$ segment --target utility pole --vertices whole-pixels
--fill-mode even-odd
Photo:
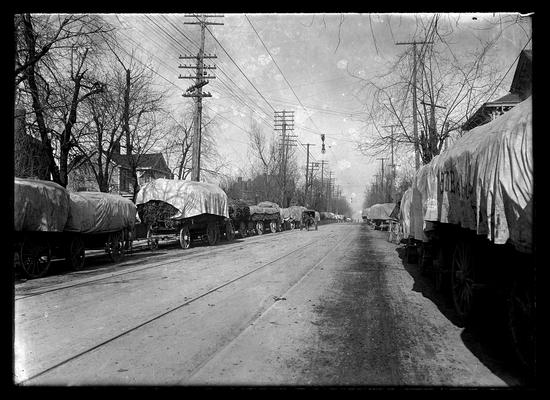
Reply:
[[[389,127],[391,130],[391,165],[390,165],[392,173],[391,174],[391,180],[392,178],[391,187],[391,191],[392,199],[395,200],[395,190],[394,192],[395,187],[395,183],[396,173],[394,159],[394,127],[399,127],[400,125],[395,124],[393,125],[386,125],[382,127],[387,128]]]
[[[310,154],[309,150],[310,146],[315,146],[315,144],[306,143],[307,149],[306,171],[306,175],[305,192],[305,202],[307,202],[308,195],[309,177],[309,164],[310,166],[309,158],[309,154]]]
[[[325,198],[323,190],[324,180],[324,165],[329,162],[322,160],[321,163],[321,186],[320,191],[322,198],[321,196],[321,200],[324,196]],[[322,205],[322,202],[321,203]],[[326,209],[326,206],[325,207]]]
[[[415,168],[417,171],[420,167],[418,135],[417,108],[417,95],[416,91],[417,87],[416,80],[417,82],[416,49],[416,44],[433,44],[433,41],[414,41],[412,42],[397,42],[396,45],[413,45],[413,74],[412,78],[413,96],[413,135],[415,143]]]
[[[311,208],[311,206],[312,202],[313,204],[313,199],[314,195],[313,191],[314,173],[318,170],[319,166],[319,162],[311,162],[310,161],[309,166],[308,193],[308,197],[306,197],[306,203],[309,196],[310,201],[311,200],[309,204]]]
[[[275,111],[274,118],[274,129],[281,132],[280,152],[281,156],[281,160],[280,175],[282,175],[282,185],[281,206],[285,208],[286,190],[286,181],[289,147],[298,145],[296,140],[297,136],[292,134],[294,127],[294,111],[282,110],[284,111]],[[286,132],[290,130],[290,134]]]
[[[185,15],[185,17],[192,17],[197,19],[197,22],[185,22],[183,24],[200,25],[201,29],[201,40],[198,54],[195,56],[188,55],[178,57],[181,59],[196,59],[196,65],[180,65],[179,68],[195,68],[195,76],[179,76],[180,79],[195,79],[195,84],[187,89],[182,97],[192,97],[196,99],[195,124],[195,129],[192,148],[192,164],[191,181],[200,181],[200,159],[202,126],[202,97],[212,97],[209,92],[203,93],[202,87],[209,83],[208,79],[213,79],[216,77],[204,73],[204,70],[215,69],[215,66],[204,65],[204,59],[211,59],[217,57],[213,55],[204,54],[205,34],[206,25],[223,25],[223,23],[207,21],[207,18],[216,17],[223,17],[223,15],[203,15]]]

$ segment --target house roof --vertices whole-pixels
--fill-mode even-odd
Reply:
[[[171,173],[171,172],[167,165],[162,153],[148,153],[150,154],[133,155],[113,154],[112,159],[114,162],[124,168],[130,168],[130,157],[137,158],[137,169],[151,169],[164,172]]]
[[[497,100],[485,103],[462,125],[462,130],[468,130],[488,122],[491,118],[490,114],[491,108],[506,106],[514,106],[522,101],[530,95],[531,89],[532,54],[532,50],[523,50],[520,54],[510,89],[510,92]]]
[[[508,106],[512,107],[521,102],[522,100],[520,96],[516,93],[509,93],[504,96],[494,101],[485,103],[477,109],[475,113],[462,125],[462,130],[468,130],[472,129],[477,126],[482,125],[487,122],[491,121],[491,109],[492,109],[504,106]]]

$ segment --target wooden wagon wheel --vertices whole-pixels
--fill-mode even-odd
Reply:
[[[235,232],[232,221],[231,220],[227,220],[226,223],[226,239],[229,241],[233,241],[235,238]]]
[[[269,226],[270,224],[270,229],[271,233],[276,233],[277,231],[277,225],[276,221],[271,220]]]
[[[536,340],[535,328],[536,320],[536,310],[534,294],[521,278],[519,281],[514,282],[508,298],[508,325],[514,348],[517,357],[523,365],[533,371],[535,364],[536,348],[535,350]]]
[[[474,261],[472,245],[464,240],[460,240],[457,244],[453,253],[451,272],[451,284],[452,296],[456,312],[463,323],[468,320],[472,313],[474,301]]]
[[[84,243],[82,239],[79,235],[74,235],[70,240],[70,242],[66,249],[66,254],[65,258],[69,268],[76,271],[80,270],[84,267],[85,255],[85,248]]]
[[[190,247],[191,241],[191,237],[190,233],[189,228],[188,226],[184,226],[180,229],[179,234],[179,239],[180,247],[183,249],[187,249]]]
[[[51,248],[48,242],[41,242],[31,239],[26,239],[21,243],[20,252],[20,261],[22,270],[25,276],[30,279],[38,278],[44,276],[47,272],[51,263]]]
[[[210,222],[207,226],[207,238],[209,245],[214,245],[217,243],[219,235],[219,231],[217,225],[214,223]]]
[[[239,233],[241,237],[246,237],[247,235],[247,230],[246,223],[243,221],[242,220],[239,224]]]
[[[256,223],[256,227],[255,227],[257,235],[262,235],[263,233],[263,221],[258,221]]]
[[[109,234],[106,245],[107,251],[112,261],[116,263],[122,259],[124,255],[124,243],[122,231],[114,232]]]
[[[147,244],[150,250],[153,250],[151,251],[158,249],[158,238],[153,238],[153,230],[151,225],[149,225],[147,231]]]

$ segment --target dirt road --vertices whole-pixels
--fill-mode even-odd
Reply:
[[[321,225],[318,231],[290,231],[247,238],[211,247],[201,246],[185,250],[176,247],[160,249],[154,253],[136,253],[116,268],[93,265],[79,273],[64,274],[16,284],[15,317],[15,382],[24,385],[364,385],[510,386],[524,383],[494,348],[487,348],[480,336],[456,325],[443,299],[430,291],[428,282],[400,257],[402,249],[386,241],[386,233],[369,229],[365,224],[346,224]]]

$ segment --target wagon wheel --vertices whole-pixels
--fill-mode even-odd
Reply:
[[[523,280],[514,282],[508,300],[508,325],[517,358],[526,367],[533,371],[535,364],[535,336],[536,308],[534,294],[525,283]]]
[[[279,232],[283,231],[283,226],[280,221],[277,221],[276,225],[276,229],[278,233]]]
[[[255,227],[257,235],[262,235],[263,233],[263,221],[258,221],[256,223],[256,227]]]
[[[218,240],[219,232],[218,228],[215,223],[208,223],[207,228],[207,238],[209,245],[214,245],[216,244]]]
[[[447,286],[446,278],[448,273],[447,271],[449,267],[448,256],[448,252],[444,245],[440,243],[438,250],[437,258],[434,261],[434,282],[435,288],[439,293],[445,290]]]
[[[276,221],[270,221],[270,229],[271,233],[276,233],[277,231],[277,225]]]
[[[84,265],[85,257],[85,248],[83,240],[80,236],[74,236],[70,241],[70,242],[66,249],[66,255],[65,259],[70,269],[77,271],[82,269]]]
[[[187,249],[190,247],[191,241],[191,237],[190,233],[189,228],[188,226],[184,226],[180,229],[179,234],[179,242],[182,249]]]
[[[242,220],[239,224],[239,233],[241,237],[245,237],[247,236],[247,232],[246,223],[243,221]]]
[[[21,245],[20,250],[20,261],[22,270],[26,277],[30,279],[42,277],[47,273],[51,263],[51,249],[48,242],[41,243],[31,239],[25,239]]]
[[[418,263],[420,267],[421,273],[422,275],[427,276],[430,269],[431,260],[431,256],[429,252],[430,251],[428,245],[424,242],[422,242],[418,248],[419,253],[419,258]]]
[[[232,221],[231,220],[227,220],[229,221],[226,221],[226,239],[229,241],[233,241],[235,238],[235,232]]]
[[[147,232],[147,244],[150,250],[153,250],[151,251],[158,249],[158,238],[153,238],[153,230],[151,226],[149,226]]]
[[[472,314],[474,299],[474,261],[472,245],[461,239],[455,247],[452,260],[451,273],[451,287],[453,300],[455,308],[459,317],[463,323],[467,321]]]
[[[112,261],[116,263],[122,259],[124,255],[124,243],[123,236],[121,231],[117,232],[109,233],[107,244],[107,251]]]

